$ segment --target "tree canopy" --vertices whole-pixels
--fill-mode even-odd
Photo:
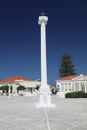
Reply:
[[[25,90],[26,89],[25,86],[21,85],[20,84],[17,88],[18,92],[20,90]]]
[[[75,72],[75,67],[72,61],[72,58],[70,54],[66,52],[65,51],[61,57],[61,59],[59,69],[59,77],[63,77],[73,75],[77,74]]]

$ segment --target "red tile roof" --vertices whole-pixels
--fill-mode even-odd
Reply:
[[[31,81],[33,81],[29,79],[22,76],[12,76],[14,77],[9,77],[4,79],[0,81],[0,82],[4,83],[2,82],[14,82],[16,80],[22,80]]]
[[[60,80],[71,80],[73,78],[77,77],[79,75],[70,75],[72,76],[67,76],[57,79]]]

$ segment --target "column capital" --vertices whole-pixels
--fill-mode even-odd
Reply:
[[[38,24],[41,25],[42,23],[47,24],[48,18],[47,16],[39,16]]]

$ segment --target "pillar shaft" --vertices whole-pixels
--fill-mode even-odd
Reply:
[[[39,16],[39,19],[38,24],[41,25],[41,83],[40,92],[40,96],[39,105],[38,103],[37,107],[55,107],[55,105],[53,104],[51,104],[51,95],[49,86],[47,84],[47,70],[46,55],[46,26],[48,19],[48,17],[46,16]]]
[[[42,86],[44,86],[45,87],[47,83],[47,69],[46,56],[46,27],[44,22],[42,22],[41,25],[41,78]]]

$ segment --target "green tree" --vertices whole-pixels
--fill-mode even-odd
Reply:
[[[75,72],[74,65],[73,64],[71,55],[66,52],[64,53],[62,54],[64,55],[62,55],[60,64],[59,69],[59,77],[63,77],[77,74]]]
[[[17,88],[17,91],[24,90],[26,89],[25,86],[21,85],[20,84]]]
[[[41,85],[36,85],[36,90],[39,90],[40,86]]]
[[[1,86],[0,89],[1,91],[2,89],[3,93],[5,92],[8,93],[9,87],[8,85],[3,85],[5,86]]]
[[[58,94],[56,93],[60,90],[59,89],[58,87],[52,87],[51,90],[52,94]]]
[[[9,87],[8,85],[4,85],[0,87],[0,91],[1,89],[4,94],[4,92],[8,93]],[[12,93],[12,86],[10,86],[10,90]]]

